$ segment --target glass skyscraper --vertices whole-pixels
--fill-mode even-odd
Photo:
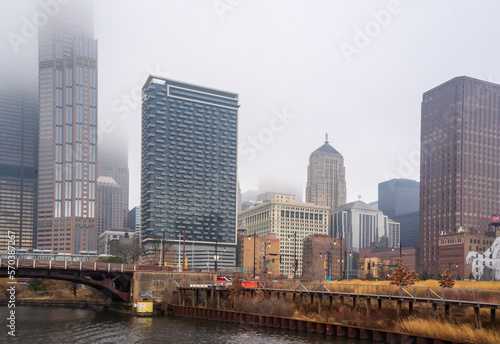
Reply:
[[[14,234],[15,248],[30,249],[34,247],[36,220],[37,185],[38,135],[38,103],[36,88],[32,89],[17,87],[11,84],[0,83],[0,253],[8,250],[8,234]]]
[[[96,146],[97,130],[97,42],[93,36],[93,20],[91,3],[80,1],[74,1],[61,7],[59,11],[39,32],[39,90],[40,110],[38,227],[37,247],[41,249],[51,249],[55,252],[64,252],[77,253],[81,251],[97,251],[96,170],[97,151]]]
[[[155,240],[163,237],[172,242],[185,239],[186,255],[188,266],[199,267],[213,267],[217,257],[219,266],[235,266],[237,181],[236,175],[237,161],[237,116],[239,107],[237,94],[184,83],[162,78],[150,76],[143,87],[142,122],[141,234],[142,240]]]

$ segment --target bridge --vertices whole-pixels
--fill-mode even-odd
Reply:
[[[9,278],[8,271],[15,269],[15,278],[41,278],[68,281],[90,286],[99,290],[113,301],[123,302],[127,303],[131,302],[131,283],[134,273],[138,271],[173,271],[173,267],[165,267],[141,265],[135,265],[91,262],[79,261],[57,260],[17,259],[10,259],[0,258],[0,278]]]
[[[414,303],[431,303],[435,312],[439,304],[445,309],[445,317],[449,316],[450,306],[466,306],[474,308],[477,327],[481,327],[479,312],[481,308],[491,309],[491,323],[495,323],[496,309],[500,309],[500,291],[469,289],[430,287],[379,285],[348,284],[336,283],[301,283],[279,282],[258,282],[258,283],[243,285],[243,291],[253,297],[257,291],[261,291],[267,298],[274,295],[279,299],[286,300],[287,295],[292,295],[292,300],[305,301],[309,299],[311,304],[318,298],[318,313],[321,313],[324,298],[328,297],[330,307],[332,307],[334,297],[338,297],[343,305],[345,298],[352,298],[352,307],[356,308],[357,299],[365,299],[368,313],[371,308],[371,301],[377,301],[378,308],[382,308],[382,300],[397,301],[397,311],[400,315],[402,303],[407,301],[409,313],[412,313]],[[205,301],[211,298],[219,307],[221,299],[225,297],[228,292],[229,285],[224,283],[200,282],[195,284],[185,285],[176,285],[179,292],[179,304],[184,306],[186,302],[186,291],[192,291],[191,302],[195,305],[201,291],[205,292]]]

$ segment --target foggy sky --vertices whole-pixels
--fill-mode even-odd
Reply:
[[[95,37],[98,41],[99,85],[99,113],[102,145],[121,144],[119,139],[128,137],[130,176],[130,208],[140,204],[140,89],[149,74],[239,93],[241,107],[239,113],[239,178],[242,190],[257,189],[293,193],[303,200],[309,154],[322,145],[328,131],[330,144],[342,154],[345,160],[348,202],[357,199],[359,194],[365,202],[376,200],[378,183],[391,178],[419,179],[420,106],[422,93],[456,76],[465,75],[493,82],[500,82],[500,47],[498,43],[500,3],[496,1],[371,1],[294,0],[268,1],[263,0],[137,1],[108,0],[95,2]],[[14,75],[30,80],[33,72],[37,78],[36,39],[30,39],[15,52],[8,38],[8,33],[21,33],[24,18],[31,20],[37,9],[30,8],[25,1],[2,0],[0,4],[0,25],[2,36],[0,46],[2,78],[13,75],[14,65],[30,65]]]

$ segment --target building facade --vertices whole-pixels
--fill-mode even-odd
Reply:
[[[275,234],[268,234],[264,237],[257,237],[255,234],[250,236],[246,235],[239,236],[238,241],[238,255],[237,266],[242,268],[242,270],[249,273],[249,275],[255,278],[267,279],[280,276],[280,241],[277,239]]]
[[[391,219],[400,223],[401,237],[401,243],[403,247],[419,247],[419,207],[420,183],[416,181],[407,179],[393,179],[378,184],[378,209],[380,210]]]
[[[376,245],[380,243],[387,247],[399,247],[399,225],[393,222],[389,227],[390,220],[381,211],[368,205],[364,202],[359,200],[345,205],[332,210],[331,215],[330,235],[335,238],[345,239],[345,246],[346,278],[356,278],[357,274],[357,263],[360,249]]]
[[[6,85],[1,81],[0,86],[0,252],[7,252],[9,244],[9,234],[13,234],[15,244],[9,246],[19,249],[35,249],[35,242],[37,211],[37,188],[38,140],[38,98],[36,90]]]
[[[99,147],[98,162],[98,177],[110,177],[119,185],[119,198],[115,201],[114,210],[115,214],[112,216],[118,218],[118,222],[113,228],[118,229],[127,227],[128,204],[129,196],[129,174],[127,145],[125,145],[119,149],[113,149],[110,147]]]
[[[99,254],[118,256],[121,254],[119,246],[121,238],[132,238],[136,233],[124,231],[117,231],[107,230],[100,234],[99,237],[98,250]]]
[[[94,38],[93,27],[92,6],[85,2],[75,1],[62,7],[39,31],[39,94],[40,110],[39,133],[39,153],[38,216],[37,247],[41,249],[51,249],[55,252],[79,253],[81,251],[97,251],[97,209],[96,205],[97,149],[97,42]]]
[[[142,120],[141,239],[146,241],[157,240],[164,234],[166,239],[175,244],[182,239],[184,247],[195,252],[186,252],[186,257],[191,257],[199,268],[205,267],[207,262],[213,269],[219,256],[218,267],[234,267],[236,248],[236,228],[237,184],[236,173],[238,96],[237,94],[152,76],[149,76],[143,88]]]
[[[344,272],[345,243],[344,239],[332,238],[327,235],[310,235],[303,240],[303,278],[310,280],[325,280],[329,279],[336,280],[343,280]]]
[[[138,233],[140,233],[140,217],[141,219],[140,212],[140,207],[134,207],[128,212],[127,219],[127,228],[132,231]]]
[[[100,176],[97,180],[97,201],[99,205],[97,209],[98,229],[98,236],[105,231],[123,229],[123,219],[121,215],[120,208],[121,187],[113,178]]]
[[[500,85],[482,81],[467,77],[457,77],[423,94],[421,126],[420,199],[420,255],[422,272],[436,273],[439,268],[439,236],[441,232],[448,234],[458,233],[462,230],[467,233],[480,236],[487,229],[491,214],[497,213],[500,208],[500,152],[500,116],[499,111]]]
[[[470,252],[478,253],[480,255],[484,254],[492,245],[495,239],[494,237],[487,237],[480,235],[469,234],[465,232],[453,233],[446,234],[443,232],[438,238],[439,260],[439,272],[442,273],[447,269],[449,269],[454,278],[462,279],[475,278],[472,275],[479,273],[479,268],[467,263],[466,259]],[[484,276],[484,279],[491,279],[490,276]],[[472,269],[478,269],[475,271]]]
[[[238,228],[242,228],[247,229],[248,235],[255,235],[259,237],[264,237],[269,234],[275,234],[280,243],[280,251],[281,259],[280,274],[283,275],[299,277],[302,275],[302,265],[303,239],[310,235],[324,235],[328,234],[328,207],[315,205],[310,203],[297,202],[294,195],[274,194],[271,200],[252,207],[241,212],[238,217]]]
[[[419,267],[418,266],[419,261],[418,258],[418,248],[402,248],[402,251],[398,248],[393,248],[382,246],[374,246],[360,249],[359,255],[361,263],[358,263],[358,274],[360,278],[374,279],[372,278],[387,279],[387,273],[390,273],[389,267],[396,266],[399,258],[403,257],[403,264],[409,264],[411,270],[418,271]],[[374,270],[368,271],[368,262],[371,262],[376,265]],[[377,268],[377,264],[379,264],[383,262],[383,266]],[[360,269],[361,266],[366,266],[362,269]],[[366,276],[367,273],[370,276]]]
[[[324,145],[319,148],[312,153],[309,158],[309,163],[307,173],[306,198],[306,202],[328,207],[331,209],[338,207],[346,203],[346,186],[344,160],[343,156],[329,144],[327,135]]]

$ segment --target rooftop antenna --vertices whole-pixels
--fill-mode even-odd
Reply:
[[[326,133],[325,138],[326,138],[325,143],[326,144],[328,144],[329,143],[328,138],[328,133]]]
[[[359,196],[358,194],[358,198],[360,201],[362,196],[360,194]]]

